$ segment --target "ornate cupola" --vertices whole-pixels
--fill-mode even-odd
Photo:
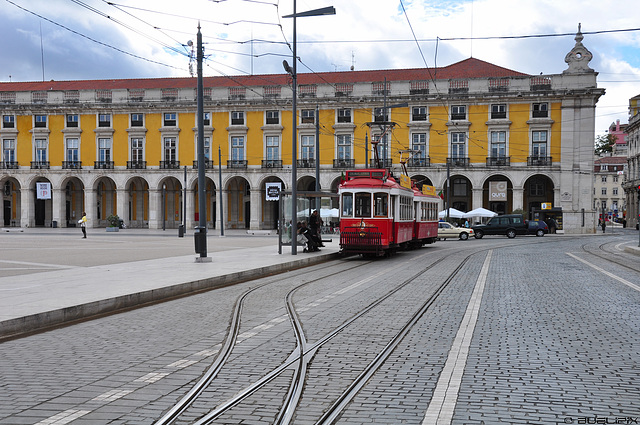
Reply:
[[[573,48],[565,57],[565,61],[568,65],[568,69],[563,71],[564,74],[586,73],[596,72],[587,65],[592,60],[593,56],[591,52],[581,43],[584,38],[581,32],[581,24],[579,24],[577,33],[575,37],[576,44]]]

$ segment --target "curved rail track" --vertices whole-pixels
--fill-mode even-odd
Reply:
[[[266,373],[258,380],[239,391],[231,398],[213,408],[194,423],[198,425],[211,424],[225,414],[288,370],[294,369],[287,393],[276,417],[274,424],[282,425],[291,423],[304,388],[309,365],[318,350],[362,317],[373,312],[375,308],[415,281],[421,276],[448,258],[444,256],[422,267],[406,279],[390,288],[386,293],[355,313],[311,344],[304,332],[302,321],[294,306],[293,297],[298,290],[341,272],[332,273],[297,285],[286,294],[286,307],[296,340],[296,347],[289,357],[277,367]],[[387,336],[388,340],[383,348],[324,414],[318,423],[327,424],[334,420],[359,390],[392,353],[395,348],[430,307],[472,256],[483,250],[470,253],[465,258],[456,260],[457,267],[445,277],[435,287],[421,304],[400,327],[394,335]],[[228,334],[221,350],[215,362],[192,389],[155,424],[166,425],[178,422],[181,416],[206,388],[211,385],[229,357],[238,335],[240,318],[245,299],[253,292],[270,284],[266,283],[244,293],[236,303]],[[369,264],[360,262],[354,268]],[[414,259],[410,264],[415,265],[420,263]]]

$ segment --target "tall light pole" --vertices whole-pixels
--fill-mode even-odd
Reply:
[[[292,191],[292,239],[291,243],[292,249],[292,255],[297,255],[297,245],[296,238],[293,233],[297,222],[297,38],[296,17],[305,17],[327,15],[334,15],[336,12],[333,6],[297,13],[296,4],[296,0],[293,0],[293,14],[282,16],[285,18],[293,18],[293,42],[292,53],[293,67],[291,68],[287,62],[283,60],[283,65],[286,72],[292,76],[292,88],[293,92],[292,109]]]

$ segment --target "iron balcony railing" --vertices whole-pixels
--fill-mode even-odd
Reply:
[[[426,157],[426,158],[415,157],[411,157],[407,163],[407,167],[413,168],[420,167],[429,167],[430,165],[430,158]]]
[[[180,167],[180,161],[178,160],[170,160],[166,161],[160,161],[159,166],[160,169],[179,169]]]
[[[213,160],[210,160],[208,159],[204,161],[204,168],[207,169],[212,169],[214,168],[214,164]],[[195,160],[193,162],[193,168],[196,169],[198,168],[198,162],[199,161]]]
[[[127,161],[127,169],[146,169],[147,167],[146,161]]]
[[[50,164],[49,161],[32,161],[31,164],[31,169],[48,169],[50,168]]]
[[[112,161],[95,161],[94,164],[94,169],[113,169],[114,167],[114,162]]]
[[[63,161],[62,164],[62,168],[65,169],[81,169],[82,167],[82,162],[80,161]]]
[[[486,165],[489,166],[509,166],[510,164],[510,157],[503,156],[499,156],[497,157],[487,157],[486,160]]]
[[[527,165],[530,166],[548,166],[552,165],[552,157],[550,156],[531,156],[527,158]]]
[[[334,159],[333,162],[333,168],[354,168],[355,166],[355,160],[353,159]]]
[[[272,168],[281,169],[282,167],[282,160],[262,160],[262,168]]]
[[[247,160],[228,160],[227,163],[227,167],[230,168],[239,168],[246,169],[247,167]]]
[[[18,169],[19,167],[19,163],[16,161],[3,161],[1,162],[0,163],[0,169]]]
[[[297,167],[300,168],[315,168],[315,159],[298,159],[297,162]]]
[[[452,158],[447,158],[447,163],[449,166],[458,167],[468,167],[471,160],[467,157],[454,157]]]

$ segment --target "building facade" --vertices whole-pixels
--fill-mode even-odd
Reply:
[[[625,192],[627,209],[627,225],[630,227],[638,227],[640,220],[640,194],[638,189],[640,186],[640,94],[630,99],[629,108],[629,123],[625,130],[627,137],[628,144],[627,149],[627,172],[625,176],[624,188]]]
[[[599,212],[598,216],[601,220],[603,216],[608,220],[612,220],[616,218],[623,219],[626,208],[626,201],[625,192],[623,188],[624,178],[624,173],[627,163],[627,156],[605,156],[594,160],[594,201],[593,208]]]
[[[481,206],[503,214],[521,208],[533,217],[552,212],[567,233],[594,233],[597,216],[593,203],[593,152],[595,128],[595,105],[604,90],[597,87],[596,74],[588,65],[592,55],[582,44],[582,34],[576,34],[575,45],[565,57],[568,68],[561,74],[531,76],[472,58],[442,68],[336,72],[298,75],[297,141],[297,191],[315,190],[317,152],[321,190],[335,192],[345,169],[379,166],[373,162],[375,148],[382,164],[398,174],[404,161],[412,180],[442,189],[453,208],[465,211]],[[0,223],[6,226],[73,226],[85,210],[93,227],[105,226],[108,215],[118,215],[129,227],[174,228],[184,221],[189,229],[199,221],[197,178],[196,80],[192,78],[70,81],[0,83],[0,137],[3,153],[0,168],[3,208],[0,212]],[[292,91],[288,74],[204,78],[204,132],[206,164],[206,216],[209,227],[220,227],[219,202],[222,198],[225,228],[274,229],[279,215],[276,202],[266,200],[266,187],[278,182],[285,191],[292,188]]]

